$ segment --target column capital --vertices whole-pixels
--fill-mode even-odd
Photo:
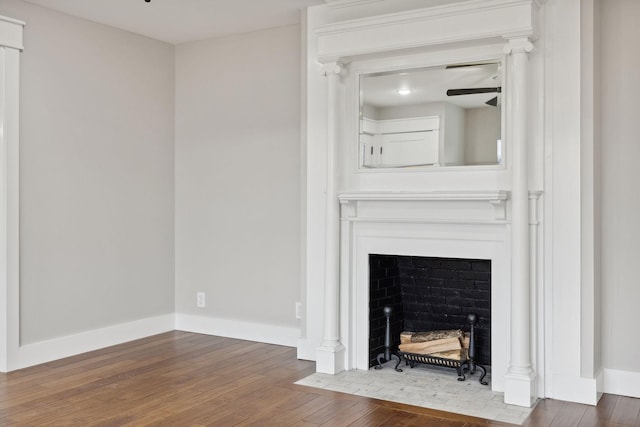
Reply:
[[[346,200],[339,198],[340,206],[340,211],[341,219],[348,220],[357,217],[357,202],[350,200]]]
[[[321,69],[324,76],[328,77],[332,75],[340,76],[344,68],[344,64],[339,60],[334,60],[336,61],[332,61],[321,63]]]
[[[503,51],[506,55],[509,55],[523,53],[529,53],[534,50],[534,46],[528,38],[525,37],[521,38],[509,39],[506,45],[504,46]]]

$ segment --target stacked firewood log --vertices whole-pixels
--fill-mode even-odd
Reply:
[[[399,349],[401,352],[426,355],[455,360],[466,360],[469,346],[469,334],[465,333],[461,330],[438,330],[440,331],[416,332],[410,332],[406,331],[401,333]]]

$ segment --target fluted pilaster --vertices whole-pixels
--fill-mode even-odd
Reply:
[[[512,152],[512,257],[510,351],[509,369],[505,378],[505,402],[523,406],[530,406],[535,399],[535,373],[532,368],[531,359],[531,302],[530,265],[529,202],[527,126],[527,105],[528,101],[527,82],[528,54],[534,49],[532,44],[527,38],[511,39],[505,47],[510,74],[509,112],[511,116],[510,145]]]
[[[339,308],[340,304],[339,297],[340,224],[339,211],[339,201],[337,196],[336,179],[337,150],[339,135],[339,113],[340,109],[339,88],[342,65],[337,61],[323,64],[323,71],[327,81],[327,155],[326,178],[326,206],[325,261],[323,339],[320,347],[317,352],[316,368],[318,372],[334,374],[344,370],[344,348],[340,341]]]

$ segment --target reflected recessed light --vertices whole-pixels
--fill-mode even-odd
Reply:
[[[408,95],[412,93],[413,92],[409,89],[399,89],[395,92],[401,95]]]

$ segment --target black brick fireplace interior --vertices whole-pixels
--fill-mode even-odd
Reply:
[[[393,310],[391,319],[392,351],[396,351],[399,343],[399,336],[402,331],[424,331],[448,329],[461,329],[468,331],[467,313],[474,312],[480,319],[476,327],[476,362],[487,366],[491,365],[491,318],[491,260],[421,257],[371,254],[369,258],[370,270],[370,286],[369,311],[370,327],[369,350],[370,366],[377,365],[376,356],[384,351],[384,337],[386,321],[382,311],[385,306],[391,306]]]

